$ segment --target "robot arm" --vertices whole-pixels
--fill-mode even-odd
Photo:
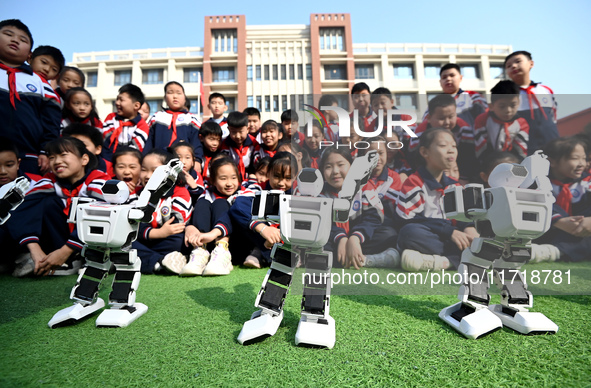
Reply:
[[[24,200],[25,194],[29,187],[29,181],[24,177],[19,177],[15,180],[6,184],[0,188],[0,225],[4,224],[11,216],[10,212],[18,207]]]
[[[519,164],[515,164],[503,163],[496,166],[491,173],[489,177],[489,183],[491,187],[500,187],[504,186],[543,191],[552,191],[551,183],[548,177],[549,169],[550,165],[546,155],[538,150],[534,154],[527,157]]]
[[[357,157],[352,164],[348,172],[340,192],[339,193],[339,198],[346,199],[350,203],[362,186],[366,184],[370,177],[373,170],[377,165],[378,159],[377,151],[370,151],[362,157]]]

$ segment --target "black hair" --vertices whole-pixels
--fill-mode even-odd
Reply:
[[[502,67],[505,67],[509,59],[518,55],[525,55],[528,60],[532,60],[532,55],[528,51],[522,50],[518,50],[520,51],[516,51],[508,55],[504,60],[504,66]]]
[[[239,182],[242,182],[242,177],[237,165],[231,157],[225,155],[214,159],[211,162],[209,169],[209,179],[212,184],[212,186],[217,177],[218,170],[222,167],[226,165],[231,165],[234,169],[237,175]]]
[[[360,82],[355,84],[354,84],[351,90],[351,94],[354,94],[359,93],[365,90],[371,93],[371,91],[368,85],[364,82]]]
[[[46,55],[52,58],[57,63],[59,67],[58,74],[65,65],[65,59],[62,53],[58,48],[51,46],[45,45],[41,45],[34,50],[31,55],[31,59],[35,59],[37,57],[42,55]]]
[[[176,156],[167,151],[160,149],[152,149],[143,156],[142,162],[146,157],[150,155],[154,155],[158,157],[163,166],[164,165],[168,164],[171,160],[175,158]],[[177,177],[175,184],[177,186],[183,187],[187,185],[186,180],[184,173],[180,173]]]
[[[495,167],[502,162],[506,160],[511,160],[507,163],[519,163],[522,161],[516,155],[510,152],[504,151],[494,151],[485,157],[482,162],[481,170],[486,174],[490,174]]]
[[[84,87],[86,78],[84,74],[79,68],[70,66],[64,66],[58,76],[57,81],[59,82],[65,74],[69,71],[75,72],[80,78],[82,83],[81,87]]]
[[[234,111],[229,113],[227,117],[227,124],[229,128],[240,128],[248,126],[248,116],[244,113],[236,111]]]
[[[177,153],[177,149],[181,147],[185,147],[189,148],[191,154],[194,161],[196,157],[195,152],[193,145],[188,142],[184,140],[179,140],[174,143],[167,149],[171,154],[176,155]]]
[[[257,116],[260,120],[261,114],[260,116],[260,111],[255,107],[248,107],[242,112],[248,116]]]
[[[103,138],[102,134],[99,129],[93,126],[80,123],[73,123],[68,126],[62,130],[62,136],[67,137],[71,137],[77,135],[86,137],[90,139],[93,144],[97,147],[103,145]]]
[[[587,155],[587,145],[585,141],[580,137],[572,136],[568,137],[557,138],[551,141],[544,146],[543,150],[545,155],[554,160],[557,161],[569,156],[577,145],[581,145],[584,149],[584,150]]]
[[[134,103],[139,101],[140,105],[140,108],[146,102],[144,94],[140,87],[130,83],[129,83],[120,87],[118,91],[119,94],[126,93]]]
[[[208,120],[202,124],[199,130],[199,135],[203,138],[204,138],[211,135],[216,136],[222,137],[223,132],[220,125],[214,121],[212,121]]]
[[[338,101],[336,97],[333,95],[328,94],[326,95],[322,95],[318,103],[318,107],[320,110],[320,107],[325,106],[331,106],[336,103],[338,106]]]
[[[62,111],[62,118],[72,119],[75,121],[80,121],[78,117],[77,118],[69,107],[70,101],[76,93],[82,93],[86,95],[90,99],[91,105],[91,109],[90,113],[88,117],[92,120],[99,120],[100,122],[99,116],[96,110],[95,104],[92,96],[87,90],[82,87],[73,87],[66,92],[64,99],[64,105]],[[92,125],[95,124],[91,122]]]
[[[440,70],[440,76],[441,76],[443,72],[450,69],[454,69],[457,70],[461,75],[461,70],[459,66],[455,63],[449,63],[444,65],[443,65]]]
[[[379,96],[384,95],[390,99],[394,99],[390,90],[384,87],[378,87],[378,88],[374,90],[371,94],[371,102],[372,102],[379,98]]]
[[[148,108],[148,112],[152,113],[151,112],[151,108],[149,103],[146,102],[148,101],[144,101],[141,105],[142,107],[145,103],[146,104]],[[142,93],[143,95],[143,92]],[[141,110],[141,107],[140,108]]]
[[[112,155],[111,160],[113,167],[116,165],[117,161],[118,158],[124,155],[131,155],[137,158],[141,167],[141,165],[143,158],[143,157],[141,153],[138,149],[127,146],[118,146],[116,152]]]
[[[45,151],[47,156],[56,155],[66,152],[72,153],[81,159],[85,154],[89,156],[89,161],[85,168],[85,173],[86,173],[97,168],[98,164],[96,156],[89,151],[81,140],[73,137],[60,137],[60,138],[53,140],[46,144]]]
[[[499,100],[509,98],[518,97],[520,93],[520,87],[514,82],[510,80],[500,80],[491,90],[491,104]]]
[[[269,165],[271,160],[271,157],[267,156],[260,159],[255,163],[254,167],[254,171],[257,172],[261,171],[264,168],[268,168]]]
[[[284,151],[282,152],[277,152],[273,157],[270,162],[268,166],[267,175],[275,171],[280,171],[282,176],[285,176],[288,168],[293,180],[297,176],[298,170],[297,161],[294,156],[289,152]]]
[[[15,154],[18,160],[19,154],[19,152],[17,147],[14,142],[10,139],[6,137],[0,137],[0,152],[11,152]]]
[[[299,122],[299,117],[296,111],[292,109],[288,109],[288,110],[283,111],[281,115],[281,121],[282,123],[288,121],[294,121]]]
[[[311,160],[309,154],[306,149],[305,149],[300,145],[294,142],[286,142],[285,144],[289,145],[291,150],[292,155],[294,155],[298,153],[302,153],[301,164],[303,166],[310,166],[311,164]],[[278,150],[279,152],[279,148],[278,146]],[[286,152],[288,151],[283,151]]]
[[[446,107],[451,105],[456,106],[456,103],[455,98],[448,94],[439,94],[434,97],[428,102],[428,109],[430,114],[434,114],[437,107]]]
[[[224,104],[226,103],[226,99],[224,95],[222,93],[214,92],[216,93],[212,93],[209,95],[208,102],[211,103],[212,99],[216,98],[220,98],[223,100]]]
[[[29,29],[23,22],[18,19],[5,19],[7,20],[0,21],[0,29],[1,29],[6,26],[10,26],[15,27],[25,32],[28,36],[30,40],[31,48],[32,48],[34,43],[32,35]]]
[[[260,130],[261,134],[264,130],[271,129],[275,129],[279,132],[282,132],[282,126],[274,120],[271,119],[264,122],[261,126]]]

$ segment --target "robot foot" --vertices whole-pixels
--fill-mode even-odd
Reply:
[[[69,325],[77,322],[104,307],[105,303],[103,299],[98,298],[95,303],[85,306],[79,303],[75,303],[71,306],[61,310],[56,313],[48,323],[49,328],[55,328]]]
[[[251,319],[245,322],[241,331],[237,338],[239,343],[246,346],[263,340],[268,337],[273,336],[276,332],[283,318],[283,310],[279,315],[275,316],[267,313],[263,313],[261,309],[252,314]]]
[[[98,316],[96,323],[96,327],[126,327],[148,311],[148,307],[141,303],[136,303],[132,306],[127,306],[119,308],[115,307],[104,311]]]
[[[315,318],[303,315],[300,320],[295,338],[295,344],[300,346],[323,347],[330,349],[334,348],[335,340],[335,321],[331,316],[327,315],[323,318]]]
[[[555,334],[558,330],[558,326],[543,314],[538,312],[521,311],[517,311],[502,305],[498,304],[489,306],[489,310],[493,312],[502,322],[506,326],[522,334]]]
[[[439,317],[457,331],[466,337],[472,339],[477,339],[502,328],[503,322],[487,308],[482,308],[477,310],[467,305],[462,304],[462,301],[443,309],[439,314]]]

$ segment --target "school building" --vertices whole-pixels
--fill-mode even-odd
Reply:
[[[461,67],[463,76],[462,89],[479,91],[485,95],[499,79],[504,77],[503,60],[513,50],[510,45],[385,43],[353,43],[350,14],[342,13],[311,14],[309,25],[247,25],[245,15],[206,16],[202,47],[191,47],[76,53],[71,64],[83,70],[87,77],[86,87],[96,100],[96,105],[101,118],[113,111],[113,104],[120,86],[130,82],[141,87],[154,113],[163,104],[163,85],[172,80],[181,82],[191,103],[191,111],[202,114],[205,119],[211,116],[207,106],[207,96],[213,92],[222,92],[228,101],[229,111],[254,106],[261,111],[263,120],[270,118],[279,119],[280,112],[289,108],[299,108],[303,103],[314,104],[314,96],[325,94],[337,95],[342,106],[349,107],[348,93],[355,82],[366,82],[372,90],[380,86],[388,87],[395,95],[397,107],[425,112],[428,97],[440,92],[439,67],[448,62],[456,63]],[[206,98],[204,108],[198,103],[202,95]]]

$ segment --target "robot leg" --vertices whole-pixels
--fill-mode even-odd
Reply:
[[[74,323],[104,307],[105,303],[103,299],[97,297],[102,282],[107,275],[111,263],[106,255],[104,251],[91,249],[92,248],[85,247],[82,252],[82,256],[86,258],[86,262],[87,266],[83,269],[78,278],[76,283],[71,292],[70,298],[74,301],[74,305],[59,311],[52,317],[48,324],[49,328],[54,328]]]
[[[136,295],[136,291],[139,285],[141,275],[140,271],[141,263],[134,248],[126,252],[111,252],[111,259],[115,265],[116,271],[113,281],[112,287],[112,291],[109,296],[109,304],[111,308],[105,311],[97,318],[96,327],[126,327],[142,315],[147,312],[148,307],[141,303],[135,303]]]
[[[486,308],[490,300],[490,295],[488,294],[489,282],[486,270],[492,265],[493,261],[502,255],[503,246],[490,239],[476,238],[470,247],[462,251],[461,263],[457,271],[463,275],[463,284],[460,288],[457,298],[461,301],[440,311],[439,317],[467,338],[476,339],[502,328],[502,321]]]
[[[314,346],[326,347],[330,349],[334,347],[335,341],[335,321],[329,314],[331,282],[330,274],[332,266],[332,252],[324,251],[320,253],[306,253],[304,261],[306,269],[304,277],[305,284],[304,284],[301,308],[301,317],[295,337],[295,341],[296,345]]]
[[[531,253],[531,247],[527,246],[511,246],[511,256],[502,258],[494,263],[495,280],[501,290],[501,304],[488,306],[491,311],[500,318],[504,325],[522,334],[541,334],[548,333],[555,334],[558,330],[558,326],[543,314],[538,312],[530,312],[527,310],[533,306],[533,297],[530,291],[527,290],[527,284],[522,272],[519,270],[524,263],[528,261]]]
[[[250,320],[245,322],[241,331],[237,339],[240,344],[247,345],[259,341],[275,334],[283,318],[283,307],[285,299],[292,281],[292,276],[298,261],[298,256],[286,249],[280,244],[275,244],[272,251],[271,256],[273,260],[269,270],[264,278],[261,289],[258,294],[255,304],[260,310],[253,313]]]

